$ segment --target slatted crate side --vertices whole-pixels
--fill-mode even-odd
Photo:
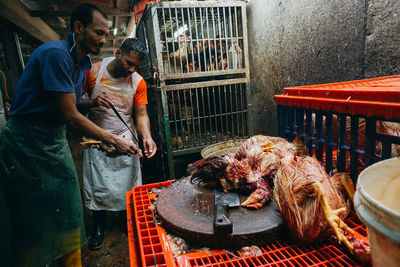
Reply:
[[[248,136],[248,122],[247,85],[244,83],[225,83],[220,85],[200,86],[196,86],[180,89],[169,89],[165,90],[168,106],[169,129],[171,138],[170,139],[172,150],[177,153],[191,149],[202,148],[208,145],[232,139],[243,138]]]
[[[217,2],[165,2],[149,5],[137,29],[147,28],[147,35],[153,34],[154,43],[148,48],[153,50],[150,61],[157,70],[161,81],[172,79],[179,79],[205,77],[221,75],[241,74],[248,77],[248,50],[245,6],[243,2]],[[137,35],[141,39],[146,38],[150,40],[149,36]],[[152,31],[147,27],[153,27]]]
[[[361,170],[378,161],[400,155],[400,127],[398,127],[398,120],[386,120],[380,118],[352,115],[351,114],[327,112],[319,110],[307,109],[278,105],[278,135],[292,141],[296,135],[301,137],[310,154],[315,155],[317,159],[325,164],[325,168],[328,173],[332,171],[344,172],[348,172],[355,183]]]

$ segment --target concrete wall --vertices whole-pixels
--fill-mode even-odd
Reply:
[[[358,1],[350,0],[289,0],[285,1],[273,0],[250,0],[247,6],[249,41],[250,69],[252,95],[250,102],[254,105],[255,117],[255,132],[270,135],[277,135],[275,101],[272,95],[281,93],[284,87],[302,85],[351,80],[395,74],[400,64],[400,17],[400,2],[396,1],[382,0],[373,1],[369,0]]]

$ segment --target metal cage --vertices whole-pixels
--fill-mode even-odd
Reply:
[[[245,3],[241,1],[211,1],[209,2],[161,2],[148,4],[137,27],[137,37],[146,44],[149,54],[148,59],[142,63],[142,73],[149,86],[149,94],[150,104],[148,108],[151,118],[153,133],[159,133],[155,138],[163,152],[167,156],[170,179],[175,177],[173,157],[200,152],[205,146],[232,139],[248,137],[252,132],[252,107],[247,103],[250,92],[249,81],[249,69]]]

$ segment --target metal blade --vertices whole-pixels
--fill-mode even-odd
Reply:
[[[120,120],[128,129],[131,133],[132,133],[133,137],[137,143],[138,144],[139,144],[139,140],[137,138],[135,134],[127,124],[116,109],[113,105],[110,105],[113,111]]]
[[[231,208],[238,207],[240,206],[240,200],[238,194],[235,192],[227,192],[229,193],[224,193],[222,197],[223,197],[224,203],[226,205]]]
[[[125,121],[116,109],[112,104],[110,104],[111,108],[116,115],[119,119],[128,129],[131,133],[132,133],[133,137],[139,146],[139,141],[135,134],[132,130],[127,124]],[[103,94],[106,94],[104,91]]]

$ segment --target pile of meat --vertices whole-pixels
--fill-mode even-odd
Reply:
[[[346,245],[350,252],[355,254],[359,260],[365,263],[370,261],[369,243],[358,238],[356,233],[344,223],[344,218],[349,214],[350,204],[346,197],[346,188],[353,188],[348,182],[352,180],[347,178],[345,174],[338,174],[331,176],[326,173],[321,163],[314,158],[303,154],[305,145],[291,143],[282,138],[257,135],[250,138],[241,145],[236,152],[206,159],[197,166],[192,173],[192,182],[200,183],[204,186],[215,186],[216,182],[226,191],[237,190],[241,191],[246,190],[251,192],[249,197],[240,205],[252,208],[260,208],[273,198],[293,235],[301,241],[308,243],[331,235],[337,241]]]

